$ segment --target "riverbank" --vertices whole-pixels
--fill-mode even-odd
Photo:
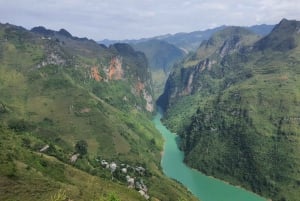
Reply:
[[[167,176],[176,180],[182,183],[188,189],[198,198],[202,201],[265,201],[267,200],[259,196],[240,187],[233,186],[218,179],[208,176],[206,176],[198,171],[188,167],[183,161],[184,155],[179,149],[177,145],[176,140],[177,136],[170,132],[160,121],[162,115],[159,111],[154,117],[153,122],[164,138],[165,140],[164,149],[161,164],[164,172]]]

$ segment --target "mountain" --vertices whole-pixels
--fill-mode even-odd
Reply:
[[[56,200],[60,198],[64,200],[144,200],[149,196],[154,200],[176,200],[180,198],[191,200],[196,200],[182,185],[165,177],[160,168],[160,160],[163,141],[161,136],[151,122],[152,112],[154,111],[152,81],[149,67],[145,55],[126,44],[115,44],[108,47],[102,46],[91,40],[74,37],[67,30],[53,31],[40,26],[29,31],[23,28],[8,24],[0,24],[0,149],[0,185],[1,191],[0,200]],[[143,198],[137,190],[144,192]]]
[[[161,39],[159,40],[163,40],[167,42],[183,49],[187,51],[192,51],[196,49],[197,49],[201,42],[202,41],[207,39],[214,33],[225,28],[225,26],[222,26],[211,29],[209,29],[202,31],[196,31],[188,33],[177,33],[173,35],[163,36],[157,36]]]
[[[255,49],[262,51],[269,49],[271,49],[275,51],[280,51],[284,52],[293,49],[297,46],[297,43],[295,35],[299,30],[298,29],[298,22],[296,21],[289,21],[285,19],[284,19],[277,25],[276,25],[272,33],[266,37],[254,46]],[[289,33],[291,34],[286,34]]]
[[[204,76],[203,72],[208,71],[210,74],[214,73],[213,77],[222,77],[225,70],[224,68],[216,68],[212,70],[213,66],[224,62],[228,57],[228,56],[243,50],[246,45],[253,43],[259,39],[259,36],[252,32],[244,28],[238,27],[228,27],[216,33],[208,40],[203,41],[196,52],[188,56],[180,63],[174,66],[174,70],[171,72],[165,87],[165,91],[158,100],[159,105],[165,110],[178,100],[179,97],[188,95],[192,95],[198,91],[206,91],[215,90],[217,83],[214,83],[214,79],[211,83],[207,83],[206,79],[203,79]]]
[[[122,41],[105,39],[106,40],[99,41],[100,44],[104,44],[108,46],[115,43],[121,42],[125,43],[134,44],[144,42],[155,39],[164,41],[176,46],[186,51],[187,52],[191,51],[195,51],[199,46],[203,40],[208,40],[214,33],[219,31],[223,29],[228,26],[222,26],[218,27],[201,31],[197,31],[186,33],[167,34],[165,35],[157,36],[150,38],[145,38],[134,40],[120,40]],[[274,25],[267,25],[263,24],[261,25],[257,25],[246,27],[245,28],[261,36],[264,36],[271,32],[272,28],[273,30]]]
[[[184,57],[185,53],[180,49],[175,46],[163,41],[154,39],[156,40],[149,40],[145,42],[135,43],[137,44],[132,44],[132,46],[135,50],[143,52],[146,56],[149,62],[149,64],[150,68],[155,69],[161,69],[165,72],[169,72],[171,67],[178,61]]]
[[[193,51],[197,49],[203,40],[207,40],[215,33],[227,27],[228,26],[221,26],[212,29],[208,29],[203,31],[197,31],[189,33],[178,33],[167,37],[163,39],[169,43],[181,48],[185,49],[189,51]],[[245,27],[245,28],[257,34],[262,36],[267,35],[271,31],[274,26],[272,25],[253,25],[255,26]]]
[[[270,25],[263,24],[259,25],[255,25],[247,27],[246,28],[255,33],[258,35],[262,36],[266,36],[267,35],[271,32],[275,25]]]
[[[120,42],[124,43],[135,44],[144,43],[148,41],[155,40],[157,40],[164,41],[177,47],[185,51],[186,52],[194,50],[198,47],[202,40],[208,39],[213,33],[224,28],[226,26],[221,26],[219,27],[202,31],[196,31],[188,33],[183,33],[169,34],[151,37],[152,38],[147,38],[128,40],[111,40],[107,39],[100,41],[98,41],[99,44],[103,44],[107,46],[111,45],[112,44]]]
[[[226,28],[226,26],[222,26],[211,29],[209,29],[202,31],[196,31],[188,33],[184,33],[168,34],[154,37],[150,38],[145,38],[134,40],[121,40],[123,41],[111,40],[106,39],[98,42],[107,46],[112,44],[121,42],[123,43],[127,43],[134,47],[136,50],[144,52],[148,60],[154,82],[154,88],[153,86],[155,100],[157,99],[162,92],[170,69],[175,63],[180,62],[184,55],[197,50],[202,41],[208,40],[214,33]],[[264,25],[258,25],[247,27],[245,28],[261,36],[268,34],[274,26],[272,25]]]
[[[135,44],[130,44],[135,50],[143,52],[147,58],[152,75],[154,95],[155,99],[161,94],[162,94],[164,85],[171,67],[177,62],[179,62],[185,56],[185,52],[177,47],[168,43],[167,42],[155,39],[151,39],[153,40],[148,40],[144,42],[140,42]]]
[[[68,31],[64,29],[60,29],[59,31],[49,30],[51,29],[46,29],[46,28],[42,26],[37,26],[39,27],[35,27],[30,30],[32,32],[43,35],[44,37],[48,37],[63,38],[70,38],[76,40],[89,40],[86,38],[79,38],[71,35]]]
[[[159,105],[165,109],[164,123],[180,135],[182,139],[180,145],[185,154],[185,162],[190,166],[201,171],[206,174],[225,180],[236,185],[240,185],[272,200],[299,200],[300,168],[299,145],[299,105],[300,83],[298,78],[300,71],[300,43],[300,21],[283,19],[267,36],[259,39],[257,35],[251,33],[244,28],[230,27],[214,34],[209,40],[202,42],[197,51],[175,66],[167,81],[164,92],[158,101]]]
[[[211,29],[209,29],[202,31],[198,31],[187,33],[166,34],[166,35],[157,36],[150,38],[145,38],[134,40],[121,40],[123,41],[111,40],[106,39],[98,42],[107,46],[119,42],[131,44],[136,50],[144,52],[149,62],[149,65],[152,70],[152,75],[154,82],[154,88],[153,86],[155,100],[157,99],[162,92],[170,69],[175,63],[180,62],[184,55],[197,50],[202,41],[208,40],[214,33],[223,29],[227,26],[222,26]],[[247,29],[261,36],[268,34],[274,26],[272,25],[254,25],[256,26],[244,27]]]

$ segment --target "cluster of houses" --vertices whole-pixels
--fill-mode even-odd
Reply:
[[[100,162],[101,166],[111,171],[112,176],[114,172],[118,169],[119,169],[126,179],[128,188],[136,189],[144,198],[148,200],[150,197],[148,194],[148,189],[146,185],[144,183],[142,179],[137,179],[137,177],[140,177],[145,175],[146,170],[144,167],[140,166],[132,166],[123,163],[118,166],[117,163],[113,162],[108,162],[105,160],[101,160],[96,159],[97,162]],[[75,153],[70,157],[70,161],[71,163],[75,163],[80,155],[81,154]],[[46,145],[39,150],[40,152],[44,152],[48,150],[50,146]],[[131,175],[135,175],[130,177],[129,172],[131,172]]]
[[[146,185],[144,184],[142,179],[137,180],[136,177],[132,177],[129,175],[128,174],[129,169],[135,171],[133,172],[139,175],[137,176],[143,176],[145,173],[146,169],[140,166],[133,167],[127,164],[120,164],[120,171],[127,177],[125,177],[127,182],[128,188],[132,188],[138,190],[138,191],[142,196],[148,200],[150,197],[148,194],[148,189]],[[118,166],[115,162],[110,162],[110,163],[105,160],[101,160],[101,166],[111,171],[111,173],[115,172],[117,170]]]

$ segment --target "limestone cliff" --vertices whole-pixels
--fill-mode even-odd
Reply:
[[[221,31],[216,33],[208,40],[202,42],[196,53],[188,57],[181,63],[176,65],[170,75],[167,81],[164,92],[158,101],[159,105],[165,109],[167,109],[172,103],[177,101],[178,97],[190,95],[198,91],[208,91],[212,88],[211,84],[204,79],[205,75],[210,75],[215,77],[222,78],[226,70],[226,66],[222,66],[227,60],[228,56],[239,51],[247,51],[243,49],[246,45],[258,40],[259,37],[253,33],[243,28],[237,27],[228,27]]]
[[[122,67],[122,57],[115,56],[117,57],[113,57],[110,62],[109,66],[107,70],[107,74],[108,80],[121,80],[123,77],[124,73]]]

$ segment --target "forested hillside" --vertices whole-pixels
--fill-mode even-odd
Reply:
[[[165,117],[164,122],[182,137],[181,147],[185,153],[185,160],[188,165],[205,173],[245,187],[273,200],[299,200],[300,178],[299,134],[300,88],[299,74],[300,70],[300,45],[300,22],[292,20],[283,19],[273,30],[269,35],[260,39],[245,29],[232,27],[215,34],[207,41],[203,42],[196,53],[179,64],[169,76],[164,93],[157,102],[165,109]]]

